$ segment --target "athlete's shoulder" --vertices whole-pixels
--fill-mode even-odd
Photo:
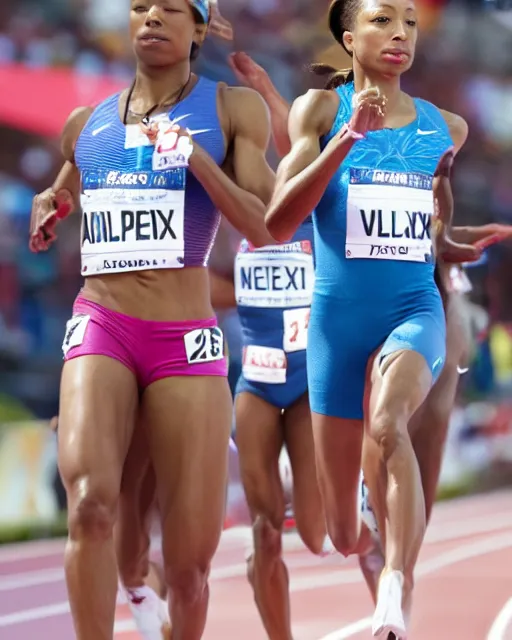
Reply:
[[[466,141],[469,131],[468,125],[464,118],[457,114],[440,109],[440,112],[447,125],[455,147],[455,153],[457,153]]]
[[[219,83],[219,89],[225,101],[227,101],[229,105],[233,106],[237,109],[242,109],[246,108],[260,110],[268,115],[269,113],[268,108],[262,96],[252,88],[239,86],[231,86],[224,83]]]
[[[90,106],[84,106],[74,109],[68,117],[63,129],[61,137],[61,149],[65,159],[71,162],[74,162],[74,153],[76,143],[83,129],[94,111],[94,107]]]
[[[290,126],[295,126],[301,129],[306,129],[310,131],[314,131],[320,136],[324,135],[331,129],[337,114],[340,98],[335,90],[311,89],[304,94],[296,99],[293,104],[290,113]]]
[[[230,130],[232,136],[240,134],[256,139],[261,140],[265,147],[268,143],[268,139],[270,135],[270,113],[267,104],[260,94],[254,90],[246,87],[232,87],[225,84],[220,85],[221,97],[221,101],[229,117]]]

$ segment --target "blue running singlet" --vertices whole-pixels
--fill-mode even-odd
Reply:
[[[242,328],[243,366],[235,393],[248,392],[258,396],[280,409],[287,409],[307,392],[306,353],[310,308],[314,282],[313,230],[310,217],[301,226],[291,241],[284,244],[253,249],[246,240],[242,241],[235,262],[235,287],[237,306]]]
[[[362,419],[365,373],[369,358],[381,346],[380,358],[402,349],[417,351],[425,358],[435,381],[444,367],[446,326],[441,297],[434,280],[434,260],[431,238],[431,217],[434,213],[433,174],[442,155],[453,144],[446,122],[437,108],[426,101],[415,99],[416,119],[404,127],[368,132],[364,139],[357,141],[331,181],[313,217],[316,261],[316,278],[310,318],[308,344],[308,383],[311,410],[320,414],[349,419]],[[331,131],[321,142],[323,148],[352,116],[353,82],[336,89],[341,103]]]

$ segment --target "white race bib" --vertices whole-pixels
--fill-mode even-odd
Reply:
[[[81,197],[82,215],[82,276],[106,273],[112,273],[165,268],[182,268],[184,264],[185,249],[184,232],[184,190],[174,190],[162,188],[141,188],[151,176],[144,172],[125,174],[110,171],[105,188],[85,189]],[[127,188],[108,188],[108,179]]]
[[[434,210],[434,199],[432,187],[432,177],[424,174],[394,172],[351,168],[347,199],[347,211],[346,258],[387,259],[420,262],[432,262],[431,221]]]
[[[191,331],[184,335],[184,340],[188,363],[191,364],[197,364],[210,362],[224,359],[224,339],[222,330],[218,327],[209,327]]]
[[[276,308],[310,306],[314,284],[314,268],[311,244],[309,241],[298,241],[292,243],[253,249],[246,242],[242,243],[235,262],[235,292],[237,305],[253,307],[271,307]]]
[[[90,315],[75,315],[66,324],[66,328],[65,335],[62,346],[63,355],[65,356],[71,348],[82,344],[84,339],[86,330],[90,319]]]
[[[271,384],[281,384],[286,382],[286,374],[287,360],[286,355],[282,349],[250,345],[243,349],[243,357],[242,372],[245,380]]]
[[[293,352],[307,349],[307,344],[308,328],[310,313],[310,307],[288,309],[283,312],[284,330],[284,334],[283,347],[286,352]]]

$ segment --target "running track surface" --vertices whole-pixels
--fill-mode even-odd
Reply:
[[[512,640],[512,490],[442,503],[436,507],[417,569],[417,583],[410,639],[419,640]],[[294,640],[332,640],[369,638],[372,608],[355,559],[344,560],[338,555],[320,560],[307,552],[294,534],[285,534],[285,559],[289,566]],[[62,566],[63,540],[0,547],[0,640],[69,640],[74,638],[67,599]],[[249,537],[248,528],[226,530],[216,556],[212,573],[209,618],[204,638],[208,640],[264,640],[266,636],[259,621],[245,577],[244,555]],[[116,640],[137,640],[138,636],[126,606],[120,602],[117,609]]]

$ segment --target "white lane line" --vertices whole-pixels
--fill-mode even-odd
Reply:
[[[459,498],[436,504],[433,516],[432,527],[439,527],[457,523],[452,519],[457,517],[457,509],[466,510],[470,504],[474,506],[474,510],[478,511],[480,507],[486,510],[482,518],[494,518],[494,508],[498,507],[502,511],[508,502],[512,507],[512,490],[501,490],[490,493]],[[54,540],[9,544],[0,546],[0,563],[15,562],[63,554],[66,540],[58,539]],[[249,536],[249,527],[235,527],[224,532],[223,536],[227,542],[238,541],[245,542]],[[222,545],[220,551],[224,551]]]
[[[505,635],[512,621],[512,598],[510,598],[503,607],[495,619],[493,624],[487,636],[486,640],[506,640],[512,636],[508,635]]]
[[[512,515],[509,511],[491,518],[478,517],[448,525],[434,527],[427,532],[425,543],[430,544],[449,541],[480,534],[497,532],[508,527],[512,527]],[[5,575],[0,577],[0,592],[33,587],[64,581],[64,573],[62,567]],[[236,563],[213,568],[211,575],[212,580],[222,580],[246,575],[246,563]],[[321,561],[311,554],[305,556],[287,558],[287,565],[291,569],[320,566]],[[285,535],[283,545],[286,552],[306,550],[297,533]],[[240,540],[251,540],[250,529],[227,531],[223,534],[223,539],[227,541]],[[343,558],[338,556],[341,564]],[[323,566],[327,566],[325,560]]]
[[[0,628],[37,620],[41,620],[67,614],[70,612],[69,602],[66,601],[52,605],[34,608],[2,616],[0,616]]]
[[[466,545],[439,555],[420,564],[417,569],[416,574],[419,577],[425,576],[452,565],[469,559],[512,547],[512,537],[509,533]],[[372,617],[366,617],[323,636],[320,640],[344,640],[370,628],[372,624]]]

